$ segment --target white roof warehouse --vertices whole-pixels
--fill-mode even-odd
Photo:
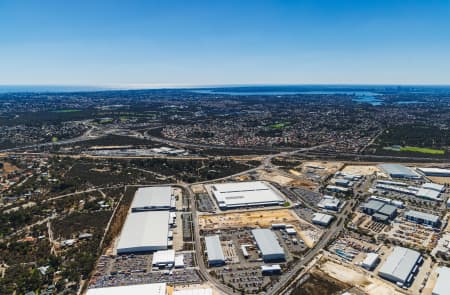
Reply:
[[[422,258],[419,252],[407,248],[399,247],[395,247],[393,251],[386,260],[382,266],[379,272],[379,276],[393,282],[403,286],[404,285],[408,286],[413,282],[414,275],[417,271]]]
[[[257,181],[252,182],[242,182],[218,184],[211,185],[211,191],[217,202],[220,208],[225,209],[230,208],[252,206],[282,205],[284,200],[280,192],[265,182]]]
[[[130,213],[127,218],[123,227],[120,237],[117,249],[118,254],[136,252],[146,252],[150,251],[163,250],[168,248],[169,225],[170,213],[169,211],[146,211],[142,212],[138,212]]]
[[[143,211],[166,210],[170,210],[175,208],[175,199],[172,193],[172,187],[168,186],[161,186],[157,187],[146,187],[140,188],[136,191],[131,207],[131,212]]]
[[[252,233],[256,241],[258,247],[261,252],[262,257],[264,261],[281,260],[285,260],[285,254],[283,249],[280,245],[277,239],[275,233],[268,229],[253,229]]]

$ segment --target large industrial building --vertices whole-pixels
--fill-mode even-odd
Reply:
[[[285,260],[285,254],[283,249],[280,245],[274,232],[269,229],[252,229],[252,233],[256,241],[256,243],[261,253],[262,258],[265,262],[270,261],[280,261]]]
[[[421,178],[421,176],[413,170],[410,168],[403,165],[397,164],[380,164],[379,167],[387,174],[392,178],[398,178],[413,179],[417,179]]]
[[[316,224],[323,226],[327,226],[330,224],[334,217],[331,215],[320,213],[314,213],[313,216],[312,221],[315,225]]]
[[[405,213],[405,218],[410,221],[420,224],[423,224],[435,227],[437,227],[440,225],[440,221],[438,216],[431,214],[418,211],[414,210],[410,210],[406,212]]]
[[[379,255],[375,253],[368,253],[366,256],[366,257],[361,264],[362,267],[368,270],[373,270],[378,264],[380,260]]]
[[[144,211],[142,212],[133,212],[128,215],[122,230],[119,240],[117,251],[118,254],[138,252],[148,252],[167,249],[169,245],[169,233],[170,211]]]
[[[154,253],[152,259],[152,264],[153,266],[162,267],[170,267],[175,265],[175,252],[172,248],[168,250],[161,250]]]
[[[417,172],[418,171],[426,176],[430,176],[445,177],[450,177],[450,169],[434,168],[417,168]]]
[[[367,214],[372,215],[372,217],[375,221],[386,222],[387,222],[396,218],[397,212],[397,207],[393,205],[387,203],[380,200],[372,199],[371,198],[368,202],[363,204],[362,207],[363,212]]]
[[[317,205],[317,207],[321,208],[326,210],[339,211],[341,203],[341,201],[333,196],[325,195],[323,197]]]
[[[414,278],[414,275],[417,273],[419,266],[423,260],[419,252],[407,248],[399,247],[395,247],[392,253],[389,255],[379,271],[379,276],[385,279],[395,283],[402,286],[410,286]]]
[[[212,235],[214,236],[209,236],[205,237],[205,241],[206,249],[208,264],[210,266],[216,266],[223,265],[225,262],[225,258],[221,244],[220,239],[218,235]]]
[[[437,280],[432,292],[432,295],[444,295],[449,294],[450,290],[450,268],[446,267],[439,267],[437,270],[438,275]]]
[[[167,287],[166,283],[154,283],[152,284],[144,284],[123,286],[111,287],[100,288],[88,289],[86,295],[121,295],[125,294],[142,295],[167,295]]]
[[[218,184],[211,185],[210,188],[211,192],[221,209],[227,209],[239,207],[259,206],[282,205],[284,200],[280,192],[267,183],[259,181],[255,181],[253,182],[242,182]]]
[[[172,187],[168,186],[160,186],[156,187],[147,187],[139,188],[136,192],[133,200],[131,206],[131,211],[134,212],[145,211],[166,210],[170,210],[175,209],[175,199],[172,191]]]

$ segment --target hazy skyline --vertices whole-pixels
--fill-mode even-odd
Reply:
[[[450,1],[204,1],[18,1],[0,0],[0,85],[32,84],[91,85],[118,87],[214,85],[230,84],[450,84]]]

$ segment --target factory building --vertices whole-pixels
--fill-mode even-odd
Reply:
[[[427,189],[432,190],[439,192],[443,192],[445,191],[445,187],[444,185],[428,182],[430,183],[424,183],[422,186],[423,189]]]
[[[450,177],[450,169],[434,168],[417,168],[417,172],[418,171],[424,175],[427,176],[447,177]]]
[[[282,271],[280,265],[276,264],[277,265],[262,265],[261,267],[262,275],[277,275],[281,274]]]
[[[280,245],[274,232],[269,229],[253,229],[252,233],[256,241],[256,243],[261,253],[262,258],[265,262],[270,261],[281,261],[285,260],[285,254],[283,249]]]
[[[121,232],[117,249],[117,254],[140,252],[150,252],[160,250],[166,250],[169,246],[169,225],[170,211],[144,211],[142,212],[137,212],[129,213]]]
[[[131,206],[131,211],[134,212],[146,211],[167,210],[174,210],[176,201],[172,191],[172,187],[168,186],[159,186],[157,187],[147,187],[139,188],[136,192],[133,199]]]
[[[403,165],[397,164],[380,164],[378,167],[392,178],[414,179],[420,179],[421,177],[420,175],[410,168]]]
[[[153,266],[160,267],[170,267],[174,266],[175,262],[175,251],[171,249],[169,250],[164,250],[158,251],[153,254],[152,263]]]
[[[444,295],[449,294],[450,286],[450,268],[448,267],[439,267],[437,270],[438,275],[437,280],[432,292],[432,295]]]
[[[88,289],[86,295],[121,295],[125,294],[142,295],[167,295],[167,287],[166,283],[154,283],[150,284],[144,284],[123,286],[111,287],[98,288]]]
[[[340,200],[332,196],[324,195],[320,202],[316,205],[320,208],[327,210],[336,211],[336,212],[339,211],[339,207],[341,203]]]
[[[227,209],[240,207],[261,206],[266,206],[283,205],[285,201],[280,192],[270,185],[261,181],[255,181],[251,182],[242,182],[218,184],[214,184],[209,187],[220,208],[223,209]]]
[[[396,200],[394,200],[387,198],[373,195],[369,197],[369,200],[373,200],[382,202],[386,204],[389,204],[401,209],[404,208],[404,204],[402,201]]]
[[[372,218],[376,221],[383,222],[387,222],[390,220],[394,220],[397,215],[397,207],[393,205],[385,203],[380,200],[369,199],[369,201],[368,202],[363,204],[362,207],[363,212],[369,215],[372,215]]]
[[[349,189],[345,187],[343,187],[332,185],[328,185],[326,188],[326,190],[330,192],[341,193],[348,193],[349,191]]]
[[[410,286],[414,278],[414,276],[418,271],[419,266],[423,260],[419,252],[407,248],[399,247],[394,247],[393,252],[389,255],[379,271],[379,276],[385,279],[395,283],[401,286]]]
[[[207,253],[208,263],[209,266],[219,266],[225,264],[225,258],[221,244],[220,239],[218,235],[212,235],[214,236],[209,236],[205,237],[206,253]]]
[[[429,200],[436,201],[441,201],[440,194],[441,194],[440,191],[437,191],[432,189],[422,188],[424,187],[420,188],[419,188],[415,195],[416,197]]]
[[[312,221],[315,225],[316,224],[323,226],[327,226],[330,224],[334,217],[331,215],[329,215],[321,213],[314,213],[313,216]]]
[[[349,187],[353,186],[353,182],[349,181],[351,180],[343,179],[337,179],[336,178],[335,183],[337,186],[345,187]]]
[[[380,262],[379,255],[375,253],[368,253],[362,263],[361,266],[366,269],[371,271],[371,270],[375,269],[379,262]]]
[[[410,221],[420,224],[423,224],[435,227],[437,227],[440,225],[440,221],[438,216],[431,214],[413,210],[408,210],[410,211],[405,212],[405,218]]]

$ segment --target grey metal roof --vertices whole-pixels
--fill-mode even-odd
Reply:
[[[276,236],[271,230],[267,229],[254,229],[253,228],[252,233],[261,252],[264,255],[284,254],[284,250],[283,249],[280,245],[276,237]]]
[[[419,175],[410,168],[403,165],[397,164],[381,164],[378,166],[392,177],[399,176],[407,178],[416,178],[420,177]]]
[[[386,215],[390,216],[396,212],[397,209],[398,208],[392,205],[386,204],[380,208],[377,213]]]
[[[169,221],[170,211],[146,211],[142,212],[135,212],[128,215],[122,230],[117,248],[119,253],[127,251],[131,252],[136,251],[151,251],[154,249],[160,249],[167,248],[168,243]]]
[[[428,221],[436,223],[439,221],[439,216],[423,212],[412,210],[410,210],[405,213],[405,216],[411,217]]]
[[[374,213],[376,214],[373,214],[373,217],[376,219],[384,221],[386,221],[390,218],[388,216],[383,214],[378,213]]]
[[[206,236],[205,239],[206,249],[209,262],[210,261],[225,261],[225,259],[222,248],[219,236],[218,235],[214,235],[212,236]]]
[[[131,207],[133,209],[140,209],[138,210],[147,209],[170,208],[172,203],[172,188],[169,186],[159,186],[157,187],[146,187],[140,188],[136,191]]]
[[[448,294],[448,293],[450,289],[450,268],[448,267],[439,267],[437,271],[438,272],[438,276],[436,284],[433,290],[433,295],[443,295]]]
[[[363,204],[363,207],[367,209],[370,209],[376,211],[380,210],[380,209],[386,204],[382,202],[377,200],[369,200],[367,203]]]
[[[386,260],[379,272],[382,275],[389,276],[394,279],[401,282],[406,282],[408,278],[418,261],[421,256],[419,252],[407,248],[401,247],[395,247],[393,251]]]

